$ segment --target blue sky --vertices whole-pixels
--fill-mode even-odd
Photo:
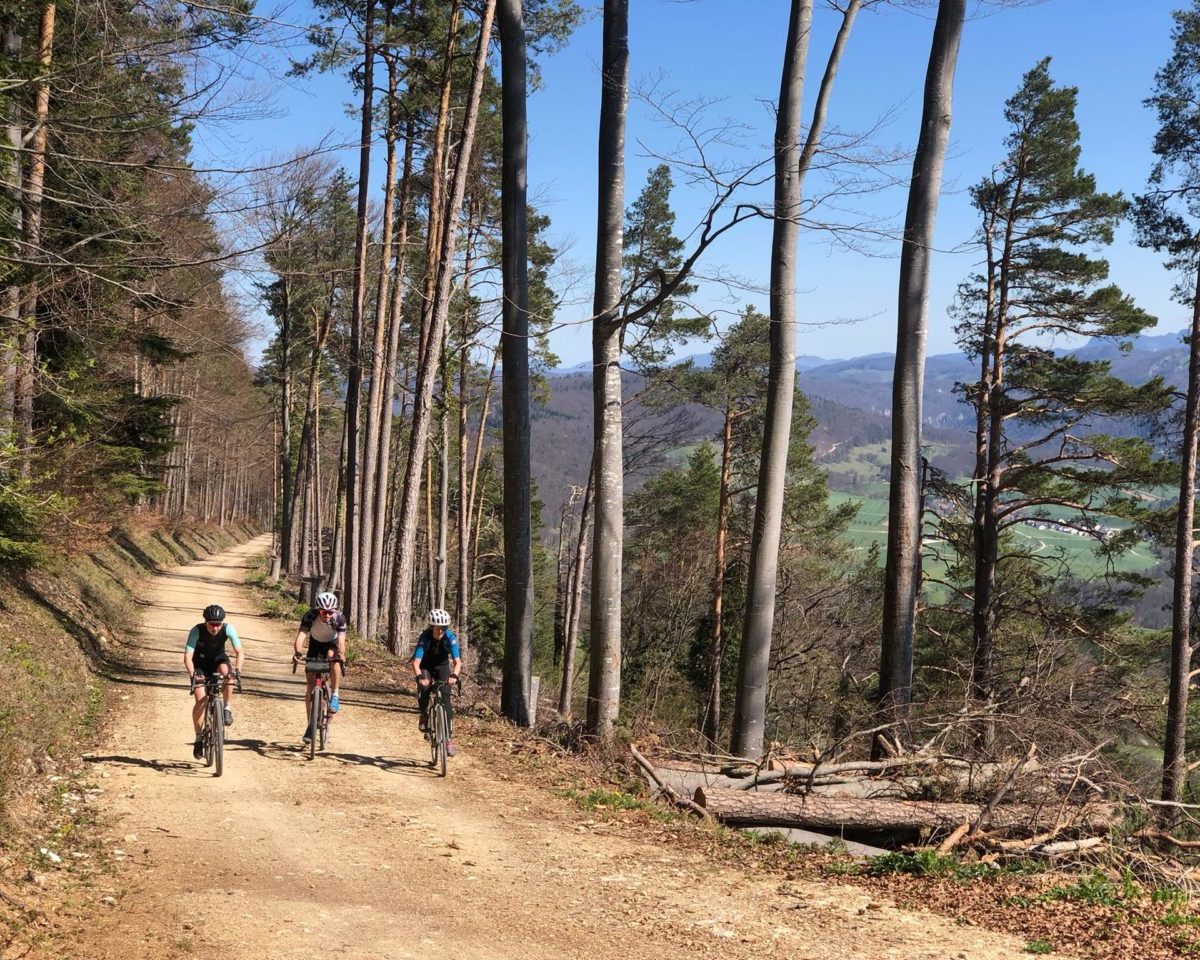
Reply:
[[[954,349],[946,307],[976,258],[967,248],[976,224],[964,191],[1000,160],[1005,133],[1001,107],[1029,68],[1048,55],[1056,83],[1078,86],[1083,167],[1096,174],[1100,189],[1130,193],[1142,188],[1149,168],[1154,117],[1142,104],[1170,48],[1170,13],[1181,0],[1050,0],[1013,9],[977,8],[966,26],[957,75],[951,145],[938,224],[929,345],[932,353]],[[768,153],[788,7],[786,0],[632,0],[630,34],[632,83],[714,101],[707,113],[713,125],[728,117],[740,127],[744,144],[725,153],[734,163],[760,158]],[[552,234],[582,274],[575,302],[564,307],[558,319],[566,324],[551,340],[564,365],[573,365],[590,357],[590,266],[593,259],[601,23],[596,13],[578,30],[565,50],[542,62],[543,84],[530,98],[530,194],[552,220]],[[830,123],[848,131],[867,130],[888,118],[874,138],[880,148],[910,150],[916,139],[934,10],[886,8],[859,16],[831,101]],[[811,232],[802,240],[799,352],[837,358],[894,349],[897,244],[882,242],[868,253],[847,250]],[[200,151],[220,160],[279,154],[312,143],[327,131],[349,142],[357,136],[355,121],[345,114],[350,93],[339,77],[326,76],[304,81],[273,81],[275,116],[225,128],[220,136],[198,134]],[[1157,332],[1179,329],[1186,321],[1181,307],[1169,301],[1171,279],[1154,254],[1135,248],[1126,229],[1108,252],[1113,279],[1160,319]],[[766,284],[770,226],[752,222],[726,235],[703,265],[704,275],[744,277],[752,287]],[[678,153],[679,138],[635,98],[629,111],[627,201],[633,200],[657,154]],[[855,211],[900,224],[906,197],[902,186],[854,201]],[[728,311],[743,302],[765,307],[765,296],[754,290],[731,292],[711,284],[702,288],[701,307]],[[680,187],[674,196],[680,234],[688,232],[708,204],[705,193]],[[822,67],[837,22],[828,11],[821,11],[812,44],[810,75]],[[288,9],[285,19],[303,23],[307,8],[302,1]],[[750,196],[769,200],[769,187]]]

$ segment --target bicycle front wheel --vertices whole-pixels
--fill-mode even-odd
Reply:
[[[213,732],[214,777],[222,777],[223,769],[223,762],[224,730],[223,701],[215,697],[213,697],[210,720]]]
[[[320,736],[320,725],[324,692],[322,687],[318,685],[313,689],[310,707],[310,728],[311,738],[308,744],[308,753],[309,759],[314,759],[317,747],[317,741]]]
[[[205,718],[203,734],[204,740],[204,763],[206,767],[212,766],[214,762],[214,739],[215,735],[211,705],[211,697],[209,697],[209,701],[206,705],[205,712]]]
[[[439,775],[444,778],[447,773],[447,745],[449,737],[448,728],[448,720],[445,706],[440,697],[434,708],[434,723],[435,767],[439,769]]]

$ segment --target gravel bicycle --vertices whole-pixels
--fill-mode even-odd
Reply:
[[[202,684],[205,691],[205,706],[201,737],[203,746],[204,766],[214,768],[213,777],[220,777],[223,772],[223,751],[225,738],[224,705],[222,689],[229,676],[216,674],[197,674],[192,677],[189,689],[189,696],[193,696],[196,688]],[[236,684],[235,688],[238,693],[242,692],[241,676],[239,671],[232,671],[232,677]]]
[[[305,672],[313,674],[315,679],[309,709],[309,726],[312,736],[307,745],[308,759],[314,759],[318,749],[324,751],[328,741],[330,717],[330,690],[328,677],[334,662],[345,662],[338,658],[304,658]],[[293,674],[300,661],[293,656]]]
[[[431,682],[425,715],[426,735],[431,747],[431,767],[439,770],[439,775],[445,777],[447,773],[448,744],[451,738],[451,726],[448,705],[448,700],[456,686],[461,688],[461,675],[455,684],[434,678]]]

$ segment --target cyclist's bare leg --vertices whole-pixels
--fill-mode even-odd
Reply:
[[[342,664],[336,661],[331,664],[330,682],[331,686],[330,695],[336,697],[339,693],[342,674]],[[332,658],[336,656],[336,651],[331,651],[329,655]],[[331,715],[329,720],[333,720],[333,715]]]
[[[199,737],[201,733],[204,714],[206,697],[204,685],[198,685],[193,693],[195,701],[192,710],[192,714],[195,736]]]
[[[223,662],[218,665],[218,669],[221,676],[225,678],[223,686],[223,700],[225,708],[230,706],[232,689],[231,685],[232,679],[230,667],[228,663]]]
[[[306,683],[305,706],[306,717],[311,709],[311,703],[316,680],[316,674],[306,672]]]

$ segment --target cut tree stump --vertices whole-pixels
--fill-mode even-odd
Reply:
[[[801,796],[773,793],[753,793],[737,790],[700,788],[694,795],[695,802],[713,816],[725,823],[743,826],[781,826],[805,829],[838,831],[845,829],[872,831],[935,829],[952,831],[965,821],[974,823],[985,810],[982,804],[929,802],[892,799],[863,799],[809,795]],[[982,826],[987,829],[1005,831],[1039,831],[1068,824],[1094,832],[1110,830],[1117,818],[1113,807],[1094,805],[1083,808],[1071,807],[1062,812],[1063,823],[1059,824],[1060,805],[1035,806],[1014,804],[996,806]]]

